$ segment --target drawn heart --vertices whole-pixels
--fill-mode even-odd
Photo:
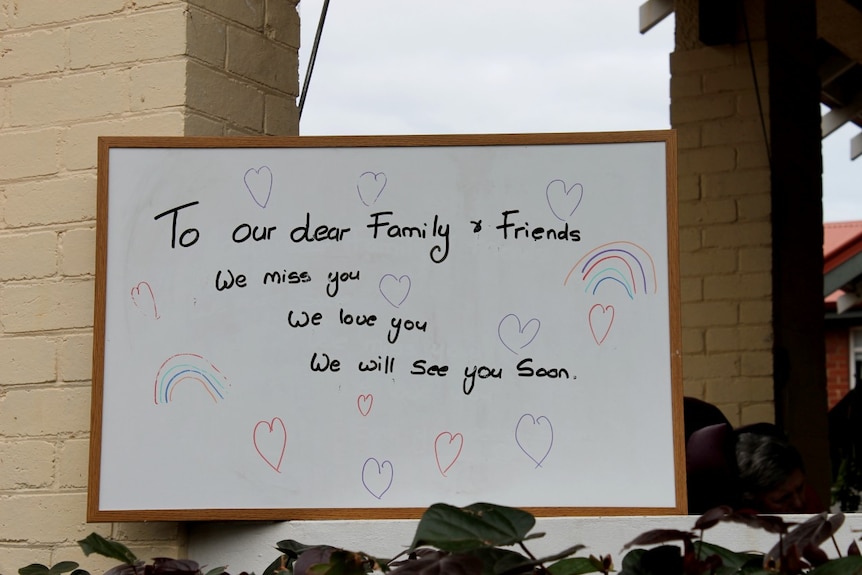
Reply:
[[[271,195],[273,179],[272,173],[269,167],[265,166],[261,166],[258,170],[253,168],[246,171],[244,177],[244,182],[246,187],[255,203],[262,208],[266,208]]]
[[[589,310],[589,323],[591,332],[597,345],[601,345],[609,334],[615,315],[615,311],[613,305],[604,306],[600,304],[596,304]]]
[[[377,173],[368,171],[359,175],[359,180],[356,187],[360,199],[365,206],[370,206],[375,203],[383,191],[387,183],[387,178],[385,174],[381,172]]]
[[[529,345],[536,337],[542,323],[536,318],[532,318],[522,325],[519,317],[514,314],[509,314],[504,316],[498,325],[498,337],[505,347],[511,352],[517,355],[519,350],[523,349]]]
[[[544,416],[534,417],[530,414],[524,414],[519,418],[515,431],[515,440],[520,449],[536,464],[536,468],[540,467],[550,452],[553,445],[554,434],[552,425],[548,418]]]
[[[409,276],[403,275],[397,278],[391,274],[385,274],[381,279],[379,283],[379,290],[388,303],[398,309],[404,302],[409,294],[411,287],[411,280]]]
[[[160,318],[156,304],[154,294],[150,285],[146,281],[142,281],[131,289],[131,297],[134,304],[142,313],[148,317],[152,316],[155,320]]]
[[[452,433],[444,431],[439,434],[435,439],[435,443],[434,447],[436,462],[441,474],[445,477],[447,473],[455,463],[460,455],[463,447],[464,440],[462,433]]]
[[[279,473],[287,443],[287,432],[283,421],[279,417],[275,417],[270,421],[261,420],[254,427],[253,437],[254,445],[257,452],[266,463],[277,472]]]
[[[546,188],[546,198],[549,206],[555,217],[561,221],[565,221],[569,219],[578,207],[583,197],[583,186],[579,182],[568,188],[563,180],[557,179],[550,182]]]
[[[368,458],[363,465],[362,472],[362,482],[366,490],[377,499],[381,499],[391,486],[394,478],[394,470],[390,461],[384,460],[381,464],[376,458]]]
[[[369,414],[373,404],[373,399],[374,399],[372,394],[367,394],[365,395],[359,395],[357,399],[357,406],[362,416],[366,416]]]

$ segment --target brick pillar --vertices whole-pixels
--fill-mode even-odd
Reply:
[[[734,425],[773,420],[772,315],[772,262],[770,172],[747,43],[738,42],[715,46],[703,45],[698,35],[698,0],[676,1],[676,46],[671,58],[671,124],[679,133],[679,191],[680,259],[685,393],[718,405]],[[768,114],[769,80],[761,5],[760,19],[751,18],[752,52],[760,93]]]
[[[125,541],[141,558],[182,554],[185,530],[176,523],[85,524],[87,478],[95,250],[96,140],[99,135],[156,135],[297,134],[298,124],[295,98],[298,93],[297,54],[299,24],[295,0],[0,0],[0,349],[0,573],[11,574],[30,562],[52,564],[74,559],[91,572],[104,571],[115,562],[82,555],[75,541],[93,531]]]

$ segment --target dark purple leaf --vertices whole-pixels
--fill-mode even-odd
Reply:
[[[483,563],[479,558],[466,555],[448,555],[440,557],[419,559],[405,563],[397,569],[398,575],[482,575],[483,569]]]
[[[853,541],[852,541],[848,548],[847,553],[848,556],[862,556],[862,553],[860,553],[860,550],[855,540]]]
[[[698,518],[693,528],[699,530],[705,530],[715,526],[715,525],[724,520],[727,515],[733,513],[733,509],[728,506],[719,506],[709,510]]]
[[[293,566],[293,571],[294,575],[307,575],[309,569],[313,566],[319,564],[325,564],[329,563],[330,557],[337,549],[333,547],[321,545],[307,549],[299,554]]]

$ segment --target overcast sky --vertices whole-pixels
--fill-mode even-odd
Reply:
[[[673,16],[642,36],[638,30],[638,8],[643,0],[389,0],[331,0],[300,125],[301,135],[396,134],[623,131],[669,129],[669,54],[673,48]],[[857,126],[846,126],[824,140],[824,221],[862,220],[862,160],[849,161],[849,139],[860,131]],[[302,46],[300,53],[300,80],[303,84],[323,0],[301,0]]]

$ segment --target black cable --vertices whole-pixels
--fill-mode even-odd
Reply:
[[[768,134],[766,124],[758,81],[756,73],[752,44],[748,25],[747,16],[744,5],[745,0],[740,0],[739,4],[742,15],[742,19],[750,65],[761,124],[762,132],[766,149],[768,163],[771,173],[772,167],[772,160],[770,143]]]
[[[304,83],[302,89],[298,108],[299,120],[302,114],[315,62],[318,49],[329,4],[329,0],[324,0],[316,33],[306,72]]]

